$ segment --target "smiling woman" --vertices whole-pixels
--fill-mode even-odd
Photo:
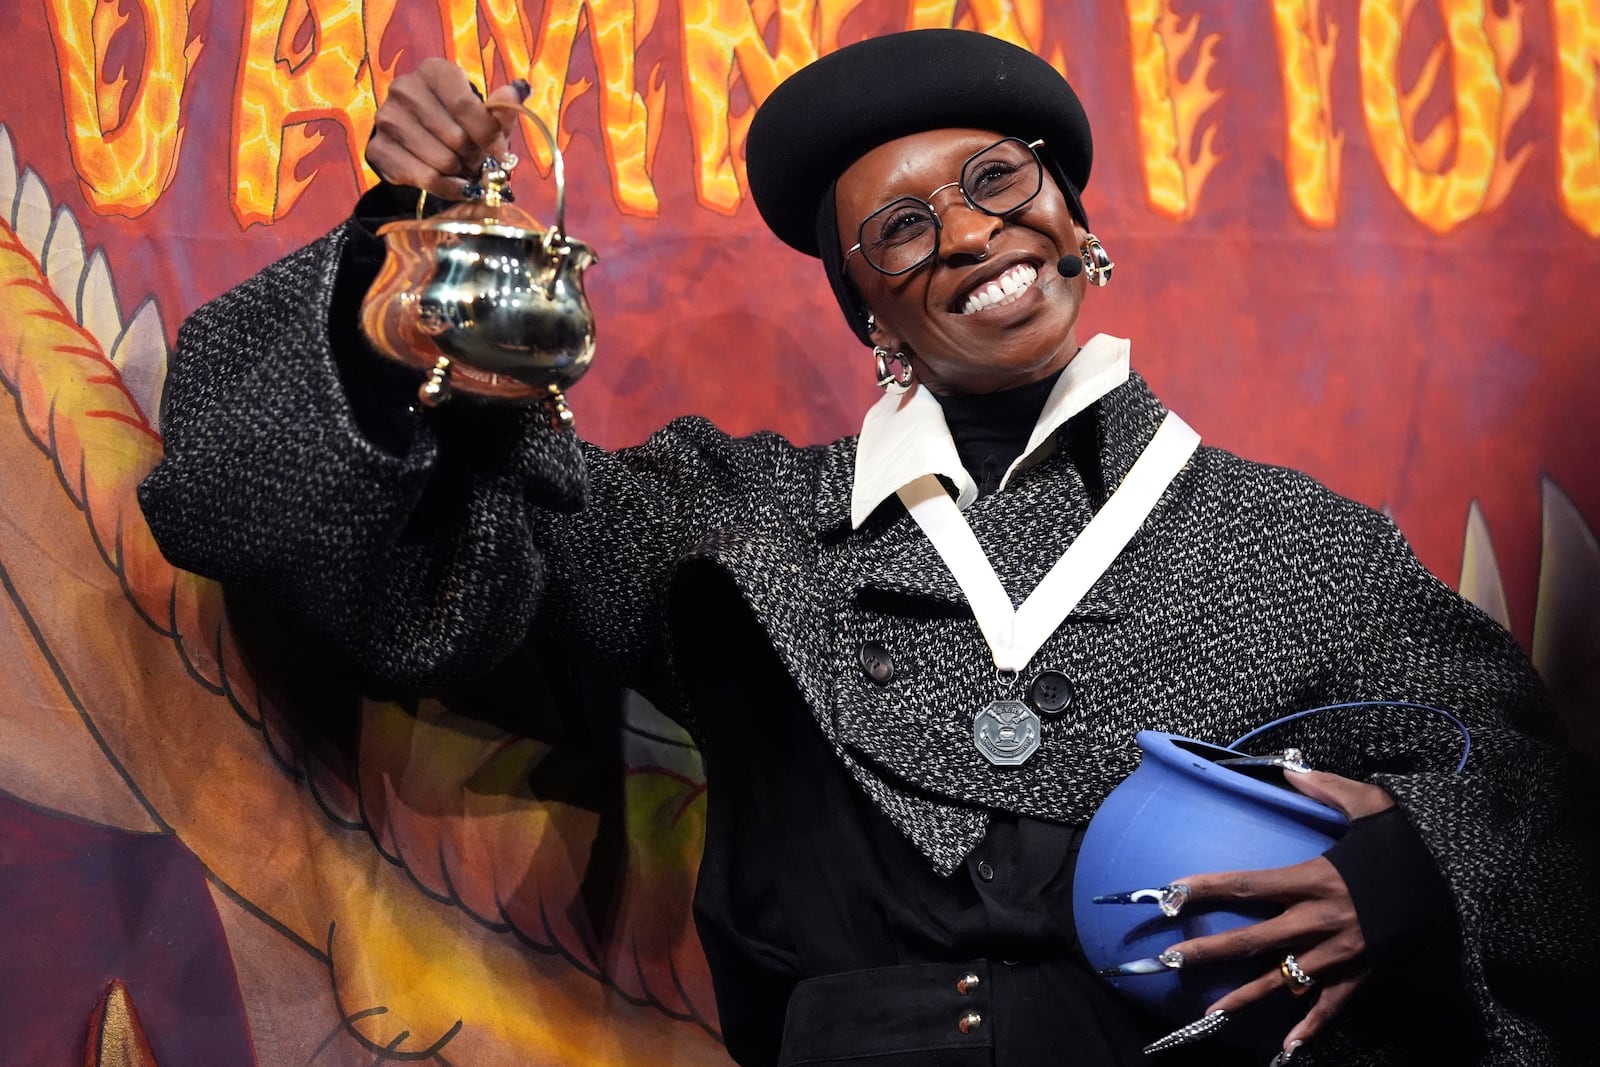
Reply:
[[[1388,519],[1297,474],[1211,449],[1130,370],[1128,341],[1075,334],[1082,301],[1112,267],[1080,204],[1093,162],[1088,123],[1069,84],[1041,58],[981,34],[919,30],[853,44],[796,73],[763,103],[748,134],[748,180],[764,219],[783,242],[819,259],[848,323],[873,353],[886,391],[853,438],[802,449],[770,433],[732,439],[698,418],[679,418],[638,447],[606,453],[523,407],[466,397],[439,407],[416,404],[420,375],[378,357],[355,329],[356,310],[383,258],[375,227],[414,208],[418,187],[448,199],[467,195],[486,156],[504,154],[507,110],[489,110],[459,69],[435,59],[396,79],[367,155],[385,180],[338,229],[197,312],[184,327],[166,391],[165,457],[140,494],[166,556],[327,635],[382,684],[436,689],[510,670],[551,648],[643,693],[690,729],[705,753],[709,812],[695,908],[728,1052],[743,1065],[1131,1065],[1156,1052],[1179,1064],[1580,1063],[1589,1057],[1579,1005],[1599,928],[1592,839],[1577,828],[1580,785],[1537,678],[1509,634],[1426,573]],[[1322,804],[1338,839],[1320,855],[1262,870],[1172,870],[1155,886],[1077,859],[1087,823],[1138,762],[1141,729],[1219,744],[1308,706],[1360,701],[1358,712],[1295,722],[1284,784]],[[1108,907],[1150,905],[1139,928],[1163,933],[1161,951],[1092,970],[1073,922],[1075,882]],[[1118,995],[1130,980],[1174,973],[1225,990],[1199,1014],[1162,1016]],[[1472,761],[1455,774],[1458,735],[1399,706],[1447,708],[1471,736]],[[1225,910],[1250,920],[1220,931],[1205,920]],[[527,97],[525,83],[491,93],[490,105]],[[1250,836],[1249,819],[1216,833]]]
[[[1060,371],[1078,350],[1075,326],[1087,282],[1082,273],[1068,279],[1054,265],[1077,250],[1087,236],[1052,177],[1046,180],[1032,146],[1016,138],[1000,138],[993,131],[945,129],[899,137],[865,154],[840,175],[835,192],[841,242],[856,233],[863,256],[846,256],[847,279],[872,311],[871,341],[909,360],[923,384],[933,393],[990,393],[1035,382]],[[931,202],[943,194],[946,201],[942,214]],[[909,192],[935,189],[923,199]]]

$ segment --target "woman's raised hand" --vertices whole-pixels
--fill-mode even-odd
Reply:
[[[395,79],[377,112],[374,131],[365,151],[366,162],[383,178],[392,183],[417,188],[444,199],[461,200],[468,185],[477,180],[482,161],[491,154],[502,158],[507,151],[509,134],[518,117],[514,110],[487,108],[462,69],[446,60],[428,57],[413,71]],[[527,95],[527,82],[518,81],[494,91],[489,100],[519,104]]]
[[[1220,1010],[1230,1016],[1255,1000],[1297,992],[1312,992],[1305,1017],[1284,1036],[1283,1047],[1290,1050],[1320,1031],[1344,1005],[1369,973],[1365,941],[1348,887],[1329,859],[1318,857],[1289,867],[1192,875],[1178,880],[1189,888],[1188,901],[1268,901],[1283,905],[1284,910],[1273,918],[1214,935],[1176,943],[1167,950],[1180,952],[1184,968],[1235,958],[1258,958],[1262,964],[1262,975],[1221,998],[1207,1008],[1207,1015]],[[1310,771],[1285,775],[1302,793],[1337,809],[1353,820],[1389,809],[1395,802],[1382,788],[1324,772]]]

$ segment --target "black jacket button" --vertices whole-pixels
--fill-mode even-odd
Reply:
[[[1062,672],[1055,670],[1045,670],[1038,674],[1031,683],[1029,693],[1030,701],[1039,712],[1046,714],[1058,713],[1069,707],[1074,698],[1074,686],[1070,679]]]
[[[861,643],[859,657],[863,670],[872,681],[880,685],[887,684],[894,676],[894,665],[892,657],[884,647],[874,642],[869,641]]]

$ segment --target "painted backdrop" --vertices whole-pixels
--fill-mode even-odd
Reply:
[[[359,163],[365,135],[390,81],[429,54],[448,55],[487,85],[529,76],[534,110],[560,131],[570,177],[569,229],[601,252],[589,283],[602,334],[596,368],[571,394],[582,430],[605,445],[626,445],[678,413],[702,412],[734,432],[772,427],[806,443],[852,432],[872,396],[870,359],[841,323],[815,265],[768,238],[745,194],[742,148],[752,109],[785,75],[842,43],[903,27],[960,25],[1024,43],[1068,73],[1094,121],[1098,153],[1085,204],[1118,265],[1114,285],[1091,295],[1088,328],[1133,337],[1135,365],[1208,440],[1254,458],[1296,466],[1395,517],[1429,566],[1506,624],[1532,653],[1583,747],[1600,752],[1600,463],[1600,0],[547,0],[15,0],[0,7],[0,372],[0,620],[0,1064],[81,1063],[87,1041],[107,1064],[723,1064],[707,973],[687,917],[704,811],[699,762],[681,733],[644,705],[577,678],[547,677],[482,709],[348,693],[310,649],[274,657],[254,648],[212,584],[166,566],[139,516],[132,491],[161,451],[156,415],[175,327],[193,307],[340,221],[372,177]],[[548,184],[527,164],[516,177],[523,204],[548,212]],[[590,730],[528,728],[577,707]]]

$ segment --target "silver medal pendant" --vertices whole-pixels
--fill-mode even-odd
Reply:
[[[998,766],[1019,766],[1029,759],[1040,746],[1040,719],[1026,703],[1014,700],[995,700],[979,711],[975,719],[973,729],[975,747],[991,763]]]

